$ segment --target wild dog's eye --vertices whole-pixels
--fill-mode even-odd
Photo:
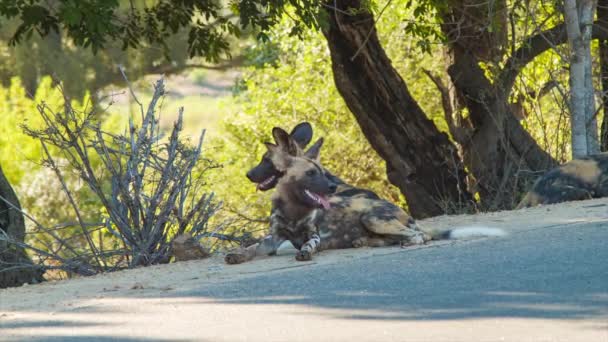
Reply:
[[[313,169],[311,170],[306,171],[306,175],[308,176],[312,176],[316,175],[316,170]]]

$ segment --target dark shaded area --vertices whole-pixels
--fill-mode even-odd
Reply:
[[[92,342],[115,342],[119,341],[124,342],[156,342],[175,341],[177,342],[186,340],[170,339],[172,340],[164,339],[136,338],[120,337],[112,337],[89,335],[80,335],[76,336],[41,336],[32,338],[28,336],[27,341],[30,342],[51,342],[55,341],[68,342],[79,342],[83,341]],[[8,339],[7,341],[21,341],[21,339]],[[202,340],[196,340],[198,341],[205,342]]]
[[[7,329],[26,329],[53,328],[68,327],[75,330],[72,336],[63,336],[59,335],[53,336],[45,336],[43,332],[37,336],[29,336],[20,338],[16,336],[7,338],[6,336],[0,337],[0,341],[29,341],[27,342],[58,341],[66,342],[75,341],[91,341],[96,342],[117,341],[134,342],[138,341],[145,342],[178,341],[184,341],[186,340],[170,339],[142,338],[108,336],[90,335],[85,335],[77,334],[78,328],[82,328],[103,325],[108,325],[99,323],[58,320],[35,320],[23,322],[2,322],[0,317],[0,331]],[[111,329],[112,326],[107,327]]]
[[[14,329],[35,328],[39,328],[60,327],[69,326],[74,328],[78,328],[94,326],[102,325],[103,324],[93,323],[72,321],[58,320],[52,320],[34,320],[22,321],[0,322],[0,328],[5,329]]]

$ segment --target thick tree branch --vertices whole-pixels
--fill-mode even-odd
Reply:
[[[539,55],[548,50],[556,46],[563,44],[567,42],[566,25],[562,23],[550,29],[541,32],[527,38],[515,52],[506,62],[498,78],[497,85],[506,92],[507,97],[508,96],[521,69]],[[593,28],[593,39],[608,40],[608,31],[604,28],[596,21]]]

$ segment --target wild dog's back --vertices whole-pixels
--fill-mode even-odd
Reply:
[[[599,154],[573,160],[549,171],[537,180],[531,189],[518,204],[517,209],[542,204],[550,204],[568,201],[588,199],[608,196],[608,153],[601,153]]]
[[[331,209],[323,212],[319,219],[318,228],[322,238],[322,247],[327,248],[348,248],[360,246],[361,241],[372,239],[382,239],[382,245],[396,244],[404,239],[403,230],[415,225],[414,220],[399,207],[387,201],[378,198],[376,194],[367,190],[350,187],[337,188],[339,192],[330,198]]]

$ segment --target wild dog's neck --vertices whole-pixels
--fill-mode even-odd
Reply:
[[[290,221],[298,221],[311,214],[314,211],[319,209],[301,204],[294,194],[289,191],[288,187],[284,184],[277,184],[277,190],[272,198],[273,207],[281,211],[281,212],[286,219]]]

